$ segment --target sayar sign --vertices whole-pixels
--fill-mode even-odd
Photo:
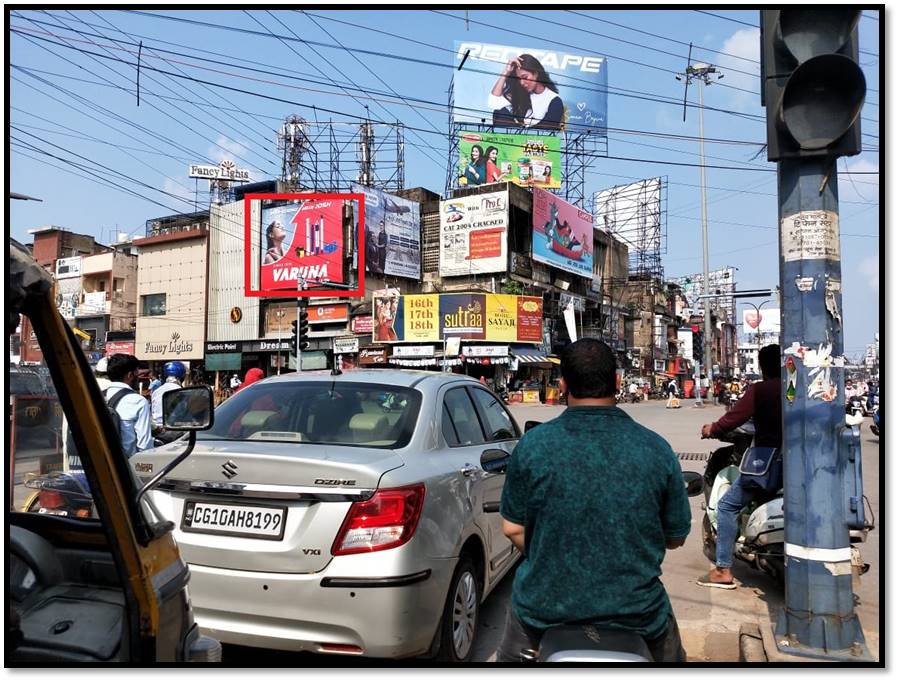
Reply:
[[[517,47],[469,41],[455,41],[454,66],[462,69],[454,71],[454,101],[453,114],[455,122],[479,124],[485,122],[495,127],[526,129],[569,130],[576,132],[590,130],[598,134],[605,134],[607,129],[607,60],[602,56],[529,47]]]
[[[593,273],[593,224],[592,215],[542,189],[533,189],[533,223],[532,250],[533,260],[591,279]]]
[[[481,340],[499,342],[540,342],[542,333],[542,299],[539,297],[481,293],[461,293],[457,294],[439,294],[405,295],[375,300],[376,316],[373,338],[375,342],[442,342],[443,338],[455,337],[468,340]]]

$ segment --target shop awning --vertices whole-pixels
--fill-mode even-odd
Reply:
[[[533,346],[518,346],[512,345],[510,351],[512,355],[518,360],[519,364],[542,365],[547,368],[551,366],[550,359],[544,352]]]

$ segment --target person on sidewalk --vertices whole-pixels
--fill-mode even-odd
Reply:
[[[120,420],[120,434],[123,453],[129,458],[135,453],[153,448],[151,425],[151,411],[149,402],[136,391],[138,367],[139,363],[135,356],[124,354],[113,354],[107,361],[107,372],[111,383],[103,392],[104,399],[113,405]],[[115,397],[122,391],[127,391],[128,394],[121,395],[116,401]]]
[[[568,345],[561,354],[561,391],[567,394],[568,407],[560,416],[525,433],[510,458],[500,504],[504,533],[525,556],[516,573],[504,633],[497,655],[499,662],[519,661],[522,648],[537,648],[546,628],[566,623],[588,623],[635,632],[644,638],[655,662],[682,662],[686,660],[672,606],[660,578],[665,551],[683,546],[691,527],[691,512],[678,459],[668,443],[615,406],[615,356],[610,347],[597,339],[585,338]]]
[[[744,424],[750,419],[754,419],[755,433],[753,446],[780,448],[782,444],[782,432],[780,358],[780,345],[775,344],[766,346],[759,351],[759,362],[764,380],[750,385],[741,399],[718,422],[702,425],[702,438],[713,438]],[[742,508],[767,495],[766,491],[740,475],[717,504],[717,537],[715,566],[705,575],[697,579],[700,586],[729,589],[737,588],[731,571],[736,538],[738,534],[738,516]],[[775,460],[770,466],[778,466],[779,470],[774,472],[774,479],[782,480],[782,460]]]

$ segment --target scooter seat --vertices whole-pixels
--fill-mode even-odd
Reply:
[[[645,663],[653,660],[645,640],[636,633],[589,624],[587,625],[560,625],[546,630],[540,642],[539,657],[541,662],[569,663],[574,662],[586,662],[590,663],[613,662]]]

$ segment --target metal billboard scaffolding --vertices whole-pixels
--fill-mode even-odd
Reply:
[[[594,226],[625,243],[629,251],[629,269],[631,277],[646,280],[663,279],[663,267],[660,257],[667,251],[667,196],[668,180],[666,176],[647,179],[625,185],[620,185],[596,192],[592,196],[591,211],[594,217]]]
[[[498,126],[487,123],[487,118],[481,118],[479,123],[455,121],[454,111],[454,79],[448,88],[448,127],[449,131],[446,178],[443,197],[449,197],[452,190],[459,188],[460,143],[460,134],[462,130],[493,134],[524,134],[531,137],[552,136],[561,137],[562,173],[562,188],[548,190],[584,210],[588,210],[585,187],[586,183],[586,175],[597,159],[608,156],[608,143],[607,132],[604,128],[590,129],[555,130]]]
[[[353,182],[390,192],[394,192],[405,188],[404,134],[402,123],[343,122],[337,121],[309,121],[297,116],[288,116],[278,133],[278,149],[282,156],[282,180],[291,190],[308,190],[338,192],[348,192]]]
[[[709,272],[709,290],[714,297],[710,298],[710,308],[720,317],[732,324],[736,324],[736,301],[733,295],[736,289],[736,268],[732,266],[725,266]],[[682,288],[688,307],[688,313],[704,317],[704,307],[699,296],[703,294],[704,290],[702,273],[698,273],[670,279]]]

